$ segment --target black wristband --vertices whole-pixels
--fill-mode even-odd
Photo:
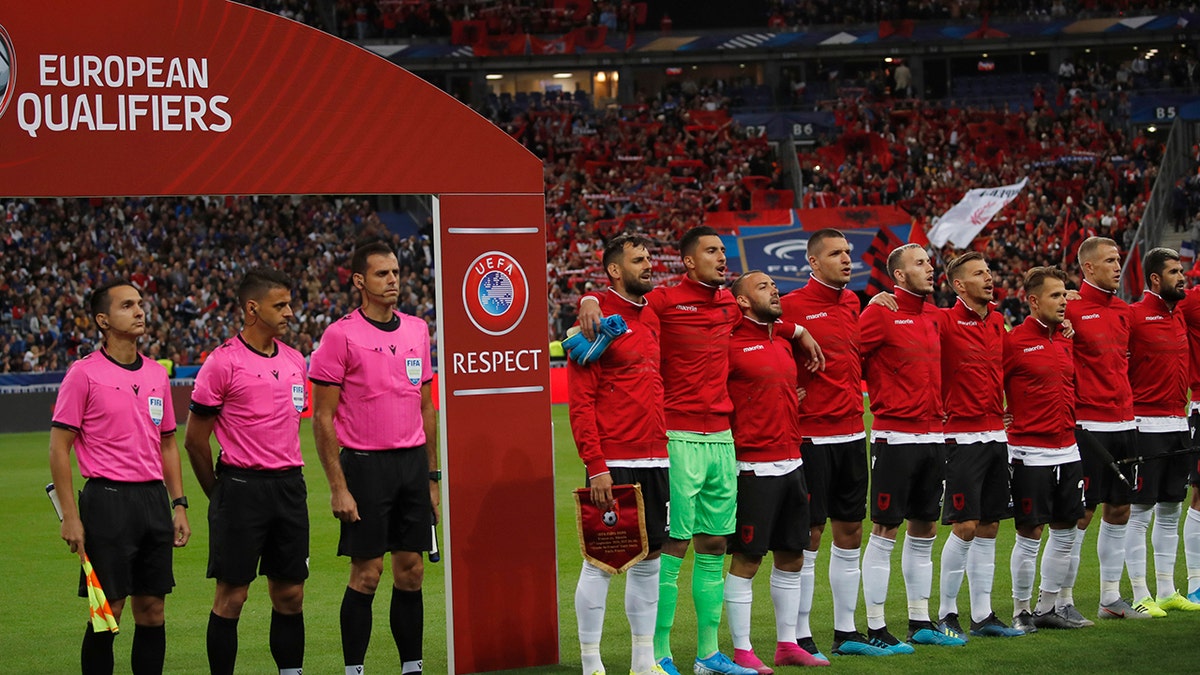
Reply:
[[[442,474],[441,470],[433,470],[429,472],[429,480],[433,482],[440,482],[442,478]]]
[[[171,503],[172,510],[176,507],[181,506],[188,510],[189,506],[188,500],[186,496],[181,496],[181,497],[174,499]]]

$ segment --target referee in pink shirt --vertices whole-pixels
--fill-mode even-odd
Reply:
[[[182,487],[180,460],[175,438],[176,423],[166,369],[137,352],[137,339],[145,333],[145,314],[139,292],[126,281],[113,281],[96,288],[90,296],[90,311],[103,336],[103,348],[73,363],[61,384],[52,419],[49,457],[52,476],[64,512],[60,535],[80,558],[87,554],[118,621],[129,595],[136,625],[130,662],[134,673],[162,673],[165,657],[164,598],[173,589],[172,548],[185,546],[190,536]],[[82,673],[113,673],[113,632],[95,633],[88,621],[81,650]],[[73,446],[85,484],[76,503],[69,455]],[[81,574],[79,595],[87,598],[86,584]]]
[[[314,431],[317,449],[331,489],[332,513],[342,521],[338,555],[351,557],[350,579],[342,602],[340,615],[345,673],[361,673],[371,631],[372,602],[383,571],[383,554],[391,553],[393,589],[389,619],[401,662],[401,674],[422,672],[423,603],[422,599],[423,561],[421,553],[431,548],[431,515],[439,504],[437,452],[434,443],[436,419],[431,396],[432,369],[429,330],[424,320],[397,312],[400,272],[396,256],[386,243],[378,241],[357,245],[351,259],[352,284],[360,291],[362,305],[328,327],[311,359],[309,377],[313,384]]]
[[[308,577],[309,523],[299,435],[300,415],[306,406],[305,361],[301,353],[277,340],[287,332],[292,313],[289,276],[272,269],[249,270],[238,288],[238,301],[245,317],[242,332],[215,348],[198,373],[192,393],[185,445],[199,484],[210,500],[208,515],[210,527],[208,577],[216,579],[215,597],[207,628],[207,651],[211,674],[233,674],[238,650],[238,623],[250,584],[259,574],[267,577],[272,606],[269,645],[280,675],[300,675],[305,641],[302,607],[304,581]],[[214,433],[220,447],[215,472],[210,439]]]

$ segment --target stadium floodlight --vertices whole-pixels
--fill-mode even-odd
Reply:
[[[485,74],[485,80],[498,80],[503,79],[504,75],[496,73]]]
[[[560,72],[558,73],[554,73],[552,77],[555,79],[568,79],[574,76],[569,72]]]

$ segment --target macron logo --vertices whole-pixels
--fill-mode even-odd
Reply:
[[[913,325],[915,324],[914,320],[910,319],[894,319],[894,325]]]
[[[1080,317],[1082,321],[1083,320],[1097,319],[1102,317],[1099,313],[1094,313],[1092,314],[1084,315]]]
[[[683,305],[676,305],[675,309],[682,311],[691,312],[696,312],[699,310],[695,306]]]
[[[743,348],[743,352],[746,353],[765,349],[764,345],[759,344],[752,346]]]
[[[1045,349],[1044,345],[1039,344],[1034,346],[1026,348],[1022,352],[1027,353]]]
[[[1160,315],[1151,315],[1153,316],[1149,316],[1145,317],[1146,322],[1147,321],[1163,320],[1166,318]]]
[[[977,321],[971,320],[970,321],[958,320],[957,323],[962,326],[978,326],[979,324]]]
[[[814,320],[828,317],[828,314],[825,312],[819,312],[819,313],[807,315],[805,318],[807,320]]]

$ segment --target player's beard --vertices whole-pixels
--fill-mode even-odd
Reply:
[[[623,281],[626,292],[632,295],[643,296],[654,289],[653,281],[642,280],[639,276],[628,275]]]
[[[1186,298],[1186,292],[1181,288],[1168,286],[1162,288],[1160,295],[1166,302],[1179,302]]]

